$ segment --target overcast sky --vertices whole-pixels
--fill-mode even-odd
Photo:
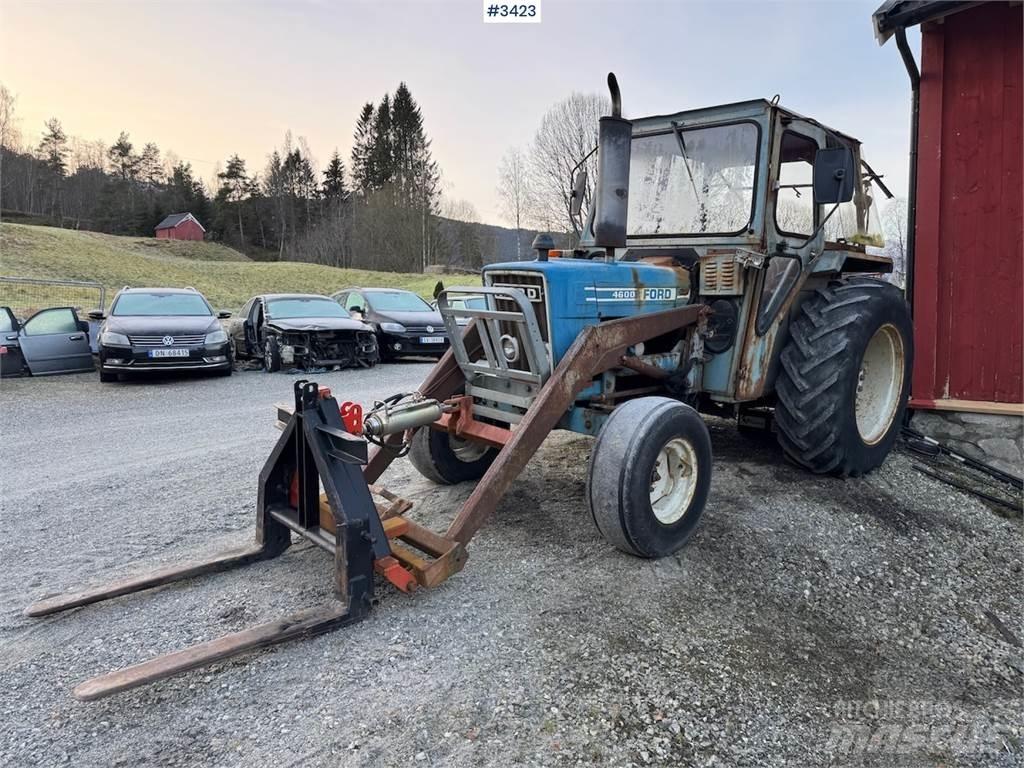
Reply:
[[[46,117],[58,116],[69,135],[111,142],[124,129],[138,146],[149,140],[189,161],[205,181],[230,154],[238,152],[259,172],[287,130],[306,138],[321,168],[336,146],[347,160],[359,107],[406,81],[419,104],[450,196],[471,201],[484,221],[501,223],[495,190],[497,161],[509,146],[528,144],[546,108],[573,91],[604,92],[605,73],[616,71],[623,91],[624,113],[633,117],[781,94],[781,103],[863,140],[869,160],[899,195],[906,192],[910,84],[893,41],[879,49],[869,19],[879,1],[755,2],[641,2],[637,0],[543,0],[542,24],[483,24],[481,0],[266,2],[31,2],[0,0],[0,80],[17,95],[21,129],[34,142]],[[912,48],[919,53],[919,35],[913,29]]]

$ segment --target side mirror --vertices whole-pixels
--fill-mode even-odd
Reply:
[[[815,204],[836,204],[851,201],[854,192],[856,179],[853,151],[847,147],[829,149],[819,149],[815,156],[813,171],[813,196]]]
[[[625,248],[626,240],[632,129],[632,122],[621,117],[621,100],[615,75],[609,72],[608,81],[612,103],[612,115],[600,117],[599,126],[597,188],[595,198],[593,226],[595,245],[600,248]]]
[[[438,281],[435,286],[433,290],[433,297],[436,299],[444,290],[443,281]]]
[[[217,314],[218,319],[227,319],[232,316],[232,312],[224,310],[219,310]]]
[[[92,310],[87,313],[88,318],[92,320],[99,321],[103,321],[106,317],[106,313],[102,310]]]
[[[570,203],[570,213],[573,218],[578,217],[581,213],[588,177],[587,172],[585,168],[581,168],[575,177],[571,194]]]

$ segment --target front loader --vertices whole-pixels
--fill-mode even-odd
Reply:
[[[693,533],[703,513],[711,483],[711,443],[700,412],[737,419],[741,428],[772,427],[788,457],[812,471],[855,477],[880,465],[896,439],[907,398],[912,352],[909,310],[899,290],[877,276],[892,269],[891,261],[868,251],[876,242],[872,186],[889,193],[862,156],[858,141],[768,101],[754,101],[629,121],[622,117],[617,82],[609,75],[614,113],[599,120],[596,190],[576,249],[561,251],[545,235],[536,238],[536,260],[487,266],[481,285],[448,288],[437,297],[452,345],[416,392],[385,397],[365,413],[359,404],[339,401],[313,381],[296,382],[293,405],[279,407],[280,438],[260,475],[255,544],[249,548],[30,605],[28,615],[41,616],[281,555],[297,534],[332,555],[335,602],[91,679],[74,689],[80,699],[96,699],[269,644],[323,632],[366,617],[373,602],[376,576],[405,592],[435,586],[464,568],[469,542],[553,429],[594,435],[586,500],[598,530],[614,547],[641,557],[660,557],[677,551]],[[475,480],[476,486],[442,534],[419,525],[409,515],[412,504],[375,484],[391,462],[406,455],[423,476],[442,485]],[[575,182],[571,208],[576,217],[588,188],[584,170]],[[482,295],[483,309],[456,299]]]

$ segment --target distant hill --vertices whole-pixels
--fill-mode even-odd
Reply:
[[[445,253],[439,255],[437,262],[453,265],[468,265],[474,263],[473,252],[481,253],[483,265],[502,262],[534,259],[536,255],[531,246],[538,231],[525,229],[520,231],[496,225],[466,222],[440,218],[438,224],[442,241],[446,243]],[[568,234],[550,232],[558,248],[568,247],[570,238]]]
[[[438,276],[353,270],[294,262],[254,262],[238,251],[216,243],[157,240],[153,238],[126,237],[32,225],[1,223],[0,228],[0,275],[97,281],[108,289],[108,296],[125,285],[142,286],[194,287],[203,292],[216,308],[238,309],[253,295],[269,292],[293,292],[330,293],[350,285],[367,285],[406,288],[430,298]],[[0,282],[0,305],[3,301],[5,286]]]

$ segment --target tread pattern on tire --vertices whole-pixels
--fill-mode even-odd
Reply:
[[[864,470],[851,459],[848,433],[844,437],[844,419],[848,417],[850,383],[847,379],[859,371],[859,360],[852,360],[857,335],[873,322],[878,306],[897,300],[905,306],[902,294],[897,287],[876,279],[854,277],[830,282],[804,300],[789,326],[790,339],[780,357],[781,367],[776,384],[777,403],[775,411],[779,441],[788,455],[798,463],[816,473],[830,473],[846,476],[863,474]],[[904,337],[905,369],[912,364],[912,340]],[[901,416],[906,398],[906,392],[894,418],[894,428]]]

